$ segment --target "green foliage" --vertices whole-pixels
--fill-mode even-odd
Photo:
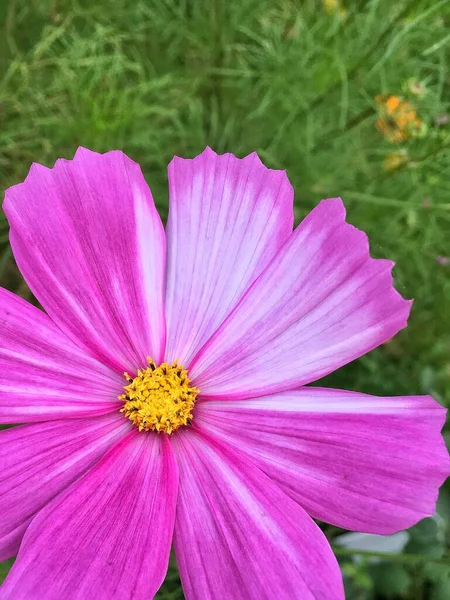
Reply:
[[[13,560],[9,560],[2,563],[0,563],[0,582],[2,582],[8,573],[14,561]]]
[[[449,146],[449,71],[450,2],[422,0],[343,0],[344,13],[319,0],[164,0],[158,1],[10,0],[0,7],[0,188],[22,181],[32,161],[51,165],[57,157],[71,157],[79,144],[101,151],[120,147],[142,165],[162,215],[167,214],[166,166],[172,155],[193,156],[207,146],[241,155],[256,150],[268,166],[287,170],[296,192],[297,221],[322,197],[343,196],[351,222],[368,232],[373,256],[386,256],[396,261],[395,280],[400,293],[415,300],[409,327],[389,343],[327,378],[326,384],[385,395],[429,393],[450,407],[450,258]],[[450,598],[449,577],[444,565],[434,561],[449,559],[449,511],[444,508],[439,523],[427,521],[413,529],[407,554],[423,556],[423,561],[354,562],[352,556],[342,559],[349,599],[406,598],[413,600]],[[422,123],[421,131],[396,144],[390,143],[376,127],[380,95],[401,97],[413,105]],[[30,296],[14,266],[8,244],[7,225],[3,217],[0,221],[0,283],[24,296]],[[159,598],[181,598],[176,571],[173,567]],[[388,171],[386,158],[394,152],[397,165]]]

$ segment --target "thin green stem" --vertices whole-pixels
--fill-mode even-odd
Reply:
[[[408,553],[396,554],[366,550],[348,549],[337,546],[333,546],[333,551],[336,556],[349,556],[347,557],[359,556],[371,558],[378,558],[387,561],[418,563],[422,562],[446,565],[450,568],[450,558],[437,558],[423,555],[409,554]]]

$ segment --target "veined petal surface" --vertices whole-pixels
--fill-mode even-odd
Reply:
[[[339,198],[323,201],[305,218],[263,273],[254,283],[224,322],[198,353],[190,366],[190,374],[204,397],[238,399],[270,394],[295,388],[318,379],[366,353],[389,339],[405,326],[411,303],[402,298],[394,288],[391,273],[393,262],[370,258],[367,235],[345,222],[345,208]]]
[[[132,424],[117,413],[89,419],[72,419],[20,426],[0,431],[0,561],[16,555],[25,530],[36,513],[73,482],[79,478],[93,465],[122,437],[131,429]]]
[[[123,378],[81,349],[64,334],[44,312],[0,287],[0,423],[8,424],[104,414],[121,408],[117,396],[122,392]]]
[[[387,534],[410,527],[420,519],[434,514],[439,487],[450,473],[450,459],[440,432],[445,420],[445,409],[429,396],[394,397],[389,398],[331,389],[306,387],[299,390],[245,401],[200,401],[194,412],[194,422],[226,443],[237,447],[278,484],[313,517],[346,529],[383,534]]]
[[[52,170],[34,163],[24,183],[11,187],[6,192],[4,206],[11,228],[10,241],[18,265],[31,290],[55,323],[78,344],[109,366],[121,372],[141,368],[149,354],[158,363],[163,357],[165,339],[165,322],[163,308],[163,297],[165,262],[165,233],[150,192],[139,166],[119,151],[111,151],[103,155],[80,148],[71,161],[58,160]]]
[[[26,531],[16,561],[0,590],[0,600],[28,600],[36,598],[48,600],[114,600],[149,600],[155,595],[166,574],[173,531],[177,486],[177,469],[167,436],[143,435],[135,430],[123,439],[94,467],[81,479],[56,498],[36,516]]]
[[[323,533],[301,507],[292,500],[261,471],[226,444],[201,434],[198,430],[176,433],[173,444],[179,466],[180,478],[174,541],[175,551],[186,600],[272,600],[276,598],[295,600],[335,600],[344,598],[341,576],[337,562]]]
[[[192,160],[175,157],[168,167],[170,200],[167,230],[168,260],[166,303],[168,336],[167,340],[166,359],[170,362],[178,358],[185,365],[214,332],[226,316],[292,233],[293,223],[293,191],[285,172],[265,168],[255,152],[241,160],[230,154],[218,155],[209,148]]]

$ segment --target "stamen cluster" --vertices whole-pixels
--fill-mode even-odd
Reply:
[[[158,366],[152,359],[148,358],[148,367],[138,370],[136,377],[132,377],[127,373],[123,374],[129,383],[124,387],[125,393],[118,397],[125,402],[121,411],[141,431],[153,430],[170,434],[183,425],[187,425],[192,419],[192,410],[199,390],[191,385],[186,371],[176,360],[173,364],[163,363]]]

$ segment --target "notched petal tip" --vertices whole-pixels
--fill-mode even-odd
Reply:
[[[48,175],[52,169],[46,166],[36,162],[33,162],[24,180],[11,186],[5,190],[4,194],[3,209],[6,212],[14,194],[22,192],[28,185],[32,185],[35,178],[39,178],[43,175]]]
[[[235,160],[244,164],[249,162],[249,167],[255,169],[259,169],[268,173],[274,176],[286,181],[293,190],[292,186],[290,183],[286,169],[276,169],[268,167],[263,161],[257,152],[255,150],[249,154],[243,157],[244,158],[239,158],[232,154],[226,156],[232,156]]]
[[[81,163],[85,165],[90,162],[101,163],[105,162],[109,158],[113,158],[119,161],[128,162],[134,164],[138,164],[121,150],[117,149],[109,150],[105,152],[98,152],[82,146],[79,146],[75,152],[72,159],[58,158],[55,162],[53,167],[48,168],[34,162],[32,166],[36,165],[49,171],[57,171],[62,168],[66,168],[71,165],[76,166]]]
[[[69,159],[61,157],[57,159],[52,167],[47,166],[37,162],[33,162],[24,180],[11,186],[5,190],[5,202],[12,192],[23,191],[23,186],[33,185],[35,180],[50,176],[71,165],[76,165],[81,162],[92,161],[97,161],[109,156],[114,156],[125,161],[128,161],[133,164],[138,164],[131,159],[121,150],[111,150],[104,153],[100,153],[89,149],[80,145],[74,153],[73,158]]]
[[[345,205],[341,197],[331,197],[327,198],[321,200],[318,205],[328,209],[333,208],[336,210],[340,210],[343,214],[344,220],[346,216],[346,210]]]
[[[262,167],[269,170],[273,170],[274,169],[269,169],[263,162],[261,158],[257,152],[253,151],[241,159],[237,158],[237,160],[241,160],[244,162],[252,162],[259,166],[257,167]]]
[[[73,157],[73,161],[80,158],[98,158],[113,155],[127,156],[122,150],[118,149],[112,149],[105,152],[98,152],[90,149],[83,146],[79,146],[76,150]],[[66,160],[71,163],[71,159],[58,159],[61,160]]]
[[[241,164],[250,163],[248,168],[261,168],[274,174],[278,174],[289,181],[286,169],[273,169],[266,166],[257,152],[254,151],[240,158],[233,153],[225,152],[221,154],[213,150],[210,146],[206,146],[203,151],[192,158],[186,158],[176,155],[174,155],[168,166],[170,170],[176,163],[197,164],[204,162],[227,160],[235,164],[243,163]]]
[[[393,260],[372,257],[370,253],[370,241],[367,233],[347,221],[347,212],[344,202],[341,197],[323,199],[317,207],[316,210],[320,207],[328,212],[327,218],[337,218],[342,220],[348,235],[355,239],[360,238],[359,243],[363,245],[368,256],[368,264],[374,269],[381,272],[385,271],[386,282],[392,289],[392,301],[398,305],[398,312],[405,311],[405,324],[400,328],[405,328],[411,309],[413,299],[405,299],[394,286],[394,277],[392,271],[396,264]]]
[[[169,161],[168,168],[169,168],[176,163],[184,163],[191,164],[195,162],[198,162],[206,158],[216,158],[223,155],[217,154],[210,146],[206,146],[204,150],[200,153],[191,158],[188,158],[177,155],[174,155],[170,162]]]
[[[104,153],[100,153],[87,148],[83,146],[79,146],[76,150],[75,152],[72,160],[76,160],[80,158],[89,157],[99,157],[105,154],[107,154],[110,152]]]
[[[398,316],[398,330],[404,329],[407,325],[414,299],[405,299],[402,295],[396,288],[393,270],[396,265],[394,261],[388,259],[378,258],[374,258],[370,255],[369,246],[369,240],[367,234],[363,233],[367,239],[368,253],[368,263],[374,270],[377,269],[383,274],[385,285],[387,289],[385,293],[390,297],[391,304],[393,309],[392,314]]]
[[[89,162],[103,163],[110,159],[114,159],[118,162],[122,161],[124,165],[131,165],[136,166],[140,169],[140,165],[121,150],[117,149],[110,150],[102,153],[94,151],[81,146],[77,148],[72,160],[60,159],[54,164],[56,168],[57,163],[64,164],[72,163],[75,165],[81,162],[85,164]]]

